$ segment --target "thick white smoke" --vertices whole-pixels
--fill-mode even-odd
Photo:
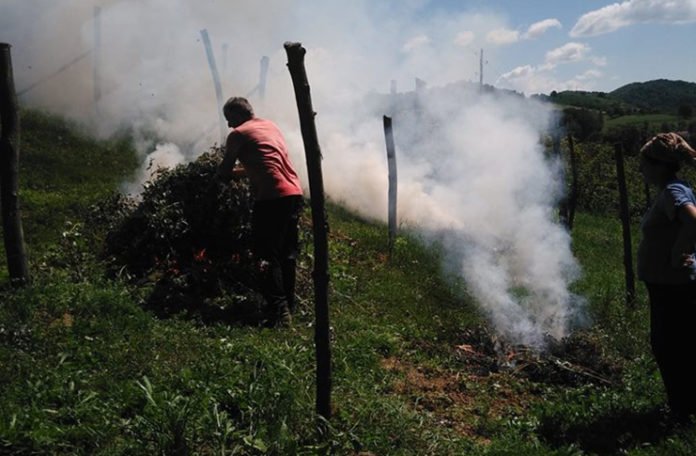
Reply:
[[[518,96],[495,97],[461,89],[425,91],[420,99],[413,92],[415,76],[425,80],[431,88],[474,78],[478,67],[477,53],[488,30],[508,28],[505,19],[487,11],[437,12],[427,0],[407,0],[402,2],[281,0],[224,2],[217,0],[64,0],[55,3],[37,0],[4,0],[0,6],[0,41],[11,43],[17,90],[30,86],[87,51],[87,56],[19,97],[23,104],[52,110],[86,122],[104,136],[124,127],[157,141],[138,141],[143,158],[142,179],[148,178],[147,165],[153,160],[165,164],[193,159],[222,138],[218,125],[218,107],[200,32],[206,28],[211,38],[226,97],[251,93],[259,80],[260,57],[270,57],[266,98],[260,99],[257,91],[249,96],[259,115],[276,121],[286,134],[297,167],[304,175],[304,160],[293,91],[282,43],[300,40],[308,51],[306,61],[322,149],[326,190],[331,197],[366,215],[383,221],[386,217],[387,167],[381,116],[393,108],[399,172],[399,210],[401,222],[446,246],[448,267],[465,278],[471,291],[500,333],[528,345],[539,345],[544,333],[559,337],[566,335],[580,301],[567,290],[578,273],[567,233],[553,221],[553,211],[560,189],[555,164],[545,159],[538,135],[548,124],[550,111]],[[100,7],[101,46],[95,51],[95,7]],[[401,93],[393,101],[376,92],[386,92],[394,79]],[[101,98],[94,103],[94,63],[98,63]],[[487,51],[488,59],[495,59],[495,49]],[[411,103],[418,104],[418,110],[404,108]]]

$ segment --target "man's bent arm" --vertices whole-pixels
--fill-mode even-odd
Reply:
[[[217,170],[218,177],[228,179],[232,177],[237,177],[244,174],[243,168],[235,168],[240,147],[239,139],[233,134],[228,135],[224,151],[224,156],[222,161]]]

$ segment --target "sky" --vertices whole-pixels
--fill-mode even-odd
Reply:
[[[462,29],[457,36],[464,49],[483,49],[486,62],[483,72],[486,83],[527,93],[548,93],[553,90],[585,90],[609,92],[627,83],[661,79],[696,81],[696,55],[692,44],[696,41],[696,0],[631,0],[618,2],[603,0],[482,0],[466,1],[445,0],[428,2],[424,5],[430,15],[440,11],[450,15],[465,12],[494,12],[501,20],[494,28],[475,31]],[[424,43],[430,38],[425,33],[419,40]],[[479,78],[477,74],[467,76],[473,79]]]
[[[249,14],[249,25],[256,30],[249,38],[271,48],[262,35],[269,37],[283,31],[287,39],[319,45],[328,52],[342,52],[343,42],[353,40],[366,43],[368,55],[378,49],[392,69],[374,68],[375,79],[356,82],[361,90],[387,91],[390,83],[376,78],[395,79],[401,88],[411,87],[416,76],[433,86],[461,80],[479,81],[479,52],[484,54],[483,78],[485,83],[530,94],[572,89],[581,90],[611,91],[625,84],[663,78],[696,82],[696,56],[692,50],[696,37],[696,0],[626,0],[617,2],[605,0],[410,0],[352,1],[266,0],[258,2],[260,9]],[[89,48],[91,8],[95,5],[116,10],[124,3],[137,4],[134,0],[62,0],[47,8],[40,0],[1,0],[0,5],[0,39],[21,48],[41,27],[80,27],[81,36],[66,43],[67,48],[53,53],[57,61],[71,54],[65,49]],[[205,28],[205,15],[217,13],[220,22],[242,9],[248,12],[247,0],[202,0],[187,3],[191,19],[200,16],[199,27]],[[32,61],[19,71],[32,67],[35,71],[26,74],[27,82],[40,77],[38,64]],[[163,19],[171,15],[166,0],[155,1]],[[147,27],[145,18],[133,17],[133,25]],[[359,65],[365,60],[356,55],[348,63]],[[61,9],[59,14],[46,14],[53,9]],[[183,4],[178,0],[170,5]]]
[[[696,0],[524,0],[52,0],[0,0],[0,42],[11,43],[15,83],[21,105],[52,111],[78,121],[104,137],[124,127],[133,133],[142,164],[136,180],[124,183],[125,191],[138,192],[154,167],[190,161],[219,143],[228,132],[218,124],[221,103],[216,97],[201,31],[208,31],[224,97],[247,94],[257,114],[279,124],[306,191],[307,181],[298,116],[283,42],[302,42],[323,159],[324,185],[329,198],[373,220],[386,220],[387,168],[382,117],[395,104],[383,102],[393,85],[401,99],[412,99],[420,109],[394,114],[394,132],[397,148],[399,226],[445,248],[445,267],[465,280],[482,310],[501,334],[531,346],[542,346],[545,334],[562,337],[584,319],[584,300],[569,290],[582,272],[570,249],[570,234],[556,221],[557,204],[564,191],[562,167],[546,154],[540,138],[557,124],[556,110],[536,99],[484,92],[459,83],[448,90],[413,91],[417,77],[434,90],[460,81],[479,81],[479,52],[484,51],[483,82],[529,94],[573,89],[611,91],[627,83],[662,78],[695,81]],[[262,56],[269,60],[265,98],[257,90]]]

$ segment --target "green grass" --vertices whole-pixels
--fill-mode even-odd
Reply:
[[[131,147],[122,141],[95,141],[57,119],[30,112],[43,130],[26,149],[34,166],[25,168],[23,197],[37,200],[24,219],[32,260],[33,283],[26,288],[0,288],[0,454],[140,455],[163,454],[308,454],[471,455],[692,454],[696,444],[694,426],[672,427],[661,408],[664,401],[660,380],[648,349],[645,294],[640,285],[636,310],[627,310],[623,297],[622,247],[618,222],[607,216],[578,213],[572,246],[585,271],[574,290],[586,296],[592,325],[586,339],[621,369],[609,382],[566,384],[525,375],[523,363],[516,369],[488,370],[462,350],[462,344],[475,344],[483,323],[463,284],[447,279],[440,266],[440,251],[406,232],[399,237],[391,260],[387,254],[386,227],[360,218],[335,205],[329,205],[333,392],[333,417],[328,427],[321,425],[314,414],[314,349],[309,256],[300,263],[302,310],[291,329],[281,330],[203,322],[180,316],[158,320],[142,306],[152,288],[107,278],[97,256],[100,237],[85,219],[88,206],[106,195],[135,167]],[[52,149],[56,132],[74,139]],[[72,170],[90,152],[93,166]],[[25,120],[23,138],[33,137],[32,123]]]
[[[90,206],[114,191],[121,182],[130,174],[137,164],[136,155],[128,134],[119,134],[108,140],[100,141],[89,135],[78,126],[57,116],[34,110],[22,110],[20,114],[21,131],[20,135],[19,188],[20,209],[28,256],[33,259],[39,258],[42,251],[59,240],[66,228],[66,222],[84,217]],[[7,267],[3,261],[0,265],[0,280],[7,280]],[[0,257],[5,258],[4,245],[0,245]]]
[[[627,115],[614,118],[606,118],[604,123],[603,132],[630,126],[641,128],[647,124],[648,126],[648,131],[661,131],[661,127],[663,124],[674,125],[678,125],[683,119],[676,115],[664,114],[641,114],[639,115]]]
[[[90,206],[115,190],[132,171],[137,164],[135,152],[127,134],[121,134],[104,141],[97,140],[75,125],[57,116],[33,110],[26,110],[20,112],[21,134],[19,172],[19,193],[25,236],[30,255],[55,242],[60,238],[66,221],[82,217]]]

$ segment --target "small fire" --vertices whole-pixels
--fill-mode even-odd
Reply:
[[[204,248],[199,251],[194,253],[194,260],[198,262],[201,262],[205,260],[206,258],[206,248]]]
[[[159,258],[158,256],[154,256],[154,263],[157,268],[161,268],[165,270],[167,274],[180,275],[181,271],[177,262],[168,257],[164,259]]]

